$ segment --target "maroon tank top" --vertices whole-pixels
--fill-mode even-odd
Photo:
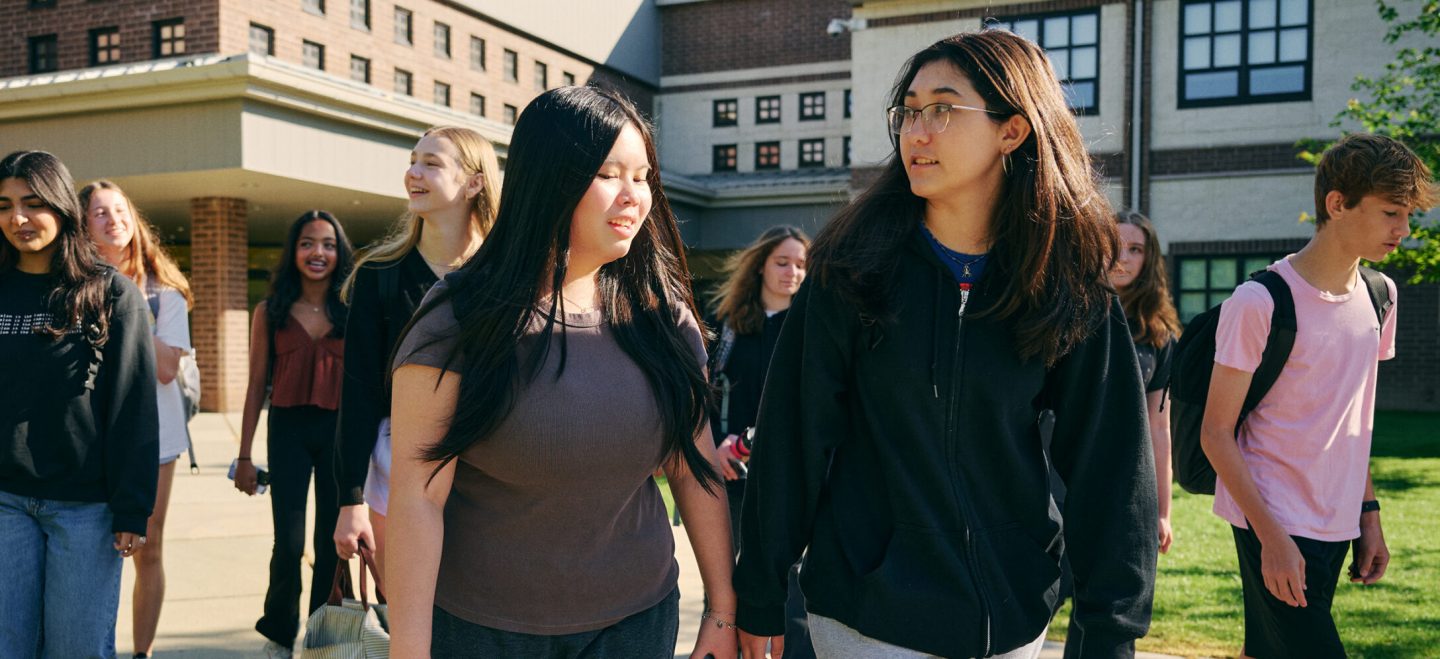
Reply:
[[[343,339],[327,335],[314,340],[299,321],[291,316],[282,328],[274,332],[274,361],[272,375],[271,405],[279,407],[294,407],[311,405],[330,410],[338,410],[341,380],[343,372]]]

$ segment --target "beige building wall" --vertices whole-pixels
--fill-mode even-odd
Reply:
[[[1307,237],[1313,233],[1313,225],[1300,223],[1301,212],[1313,209],[1313,175],[1306,173],[1285,175],[1239,175],[1178,179],[1158,179],[1151,182],[1152,209],[1150,216],[1163,243],[1227,240],[1235,241],[1259,239]]]

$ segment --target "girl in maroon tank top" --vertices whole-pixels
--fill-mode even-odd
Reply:
[[[250,337],[250,377],[244,409],[240,452],[235,465],[235,488],[255,495],[259,483],[251,449],[261,409],[269,392],[267,450],[275,539],[263,615],[255,628],[269,640],[267,652],[288,656],[298,631],[300,581],[308,490],[312,473],[318,482],[313,545],[315,560],[308,613],[324,605],[337,559],[330,542],[339,508],[333,483],[334,439],[343,363],[343,338],[347,309],[338,292],[352,262],[352,248],[337,218],[324,210],[307,211],[292,224],[268,294],[255,310]]]

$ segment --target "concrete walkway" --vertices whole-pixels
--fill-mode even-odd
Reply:
[[[200,659],[233,659],[263,657],[264,638],[252,630],[262,608],[273,536],[267,496],[248,497],[235,490],[225,475],[238,446],[239,415],[201,414],[191,423],[201,473],[190,474],[185,456],[178,466],[168,518],[165,545],[167,592],[155,648],[157,657],[192,657]],[[678,527],[675,537],[681,572],[681,618],[677,657],[687,657],[693,645],[702,606],[702,586],[686,534]],[[132,649],[130,596],[134,573],[128,560],[123,581],[117,633],[118,656],[129,657]],[[263,424],[253,452],[257,463],[265,463]],[[1042,655],[1043,659],[1059,659],[1062,655],[1060,644],[1050,643]],[[1161,655],[1140,655],[1152,659],[1164,659]],[[308,601],[308,588],[301,601]]]

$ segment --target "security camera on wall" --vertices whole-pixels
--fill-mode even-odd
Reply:
[[[828,24],[826,30],[827,34],[832,37],[838,37],[847,31],[848,25],[847,21],[845,19],[837,18],[832,18]]]

